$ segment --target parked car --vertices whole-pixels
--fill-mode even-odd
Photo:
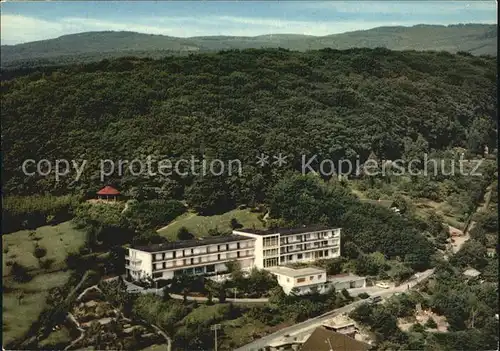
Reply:
[[[376,286],[380,288],[388,289],[390,287],[387,283],[383,282],[379,282],[381,283],[377,283]]]

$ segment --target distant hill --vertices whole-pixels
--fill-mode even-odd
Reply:
[[[327,48],[344,49],[359,47],[373,48],[382,47],[394,50],[426,50],[456,52],[463,51],[476,55],[496,55],[497,47],[497,31],[495,25],[477,24],[461,24],[448,26],[432,25],[418,25],[411,27],[381,27],[368,30],[350,32],[319,37],[313,36],[289,34],[274,34],[251,37],[220,36],[181,38],[159,35],[154,35],[131,32],[88,32],[62,36],[58,38],[14,45],[2,45],[2,67],[25,66],[95,61],[100,59],[126,56],[151,57],[155,58],[167,55],[185,55],[189,53],[252,48],[280,48],[302,51]]]

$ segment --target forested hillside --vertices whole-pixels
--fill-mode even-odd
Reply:
[[[400,51],[381,49],[322,50],[304,53],[270,49],[250,50],[165,58],[160,60],[128,58],[49,69],[36,69],[30,73],[12,72],[9,80],[2,81],[2,108],[3,190],[5,195],[49,192],[55,194],[94,191],[103,184],[96,173],[99,159],[143,159],[148,155],[172,159],[199,157],[241,160],[244,169],[241,177],[196,178],[191,176],[163,179],[159,176],[142,178],[127,174],[106,180],[124,190],[139,185],[161,188],[173,197],[184,198],[184,191],[191,183],[230,205],[263,200],[267,189],[278,181],[286,169],[300,170],[301,155],[318,155],[318,159],[366,158],[372,150],[381,158],[401,157],[407,143],[416,143],[423,138],[431,150],[460,146],[479,152],[485,144],[494,149],[496,93],[495,59],[461,54]],[[89,165],[78,183],[68,176],[55,183],[54,177],[27,177],[20,171],[24,159],[88,159]],[[256,156],[262,152],[272,155],[282,152],[290,161],[279,170],[255,166]]]
[[[318,37],[306,35],[286,34],[273,34],[249,37],[215,36],[182,38],[160,35],[143,34],[134,32],[89,32],[62,36],[58,38],[14,45],[2,45],[2,67],[29,66],[87,62],[126,56],[159,58],[168,55],[187,55],[188,53],[251,48],[282,48],[301,51],[329,48],[333,49],[368,48],[383,47],[394,50],[423,50],[446,51],[454,53],[462,51],[478,55],[489,55],[496,56],[497,48],[497,31],[495,25],[481,24],[461,24],[448,26],[434,25],[419,25],[411,27],[383,27]]]

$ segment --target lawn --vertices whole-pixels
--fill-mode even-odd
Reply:
[[[223,335],[221,348],[229,350],[236,348],[249,343],[259,337],[266,335],[272,327],[267,326],[262,322],[254,320],[249,320],[244,317],[240,317],[229,321],[225,321],[222,323]]]
[[[42,340],[39,344],[40,347],[44,349],[49,349],[55,345],[62,345],[69,344],[72,340],[69,330],[65,327],[64,326],[60,329],[52,332],[46,339]]]
[[[445,223],[459,229],[464,229],[465,223],[461,221],[458,215],[454,213],[453,209],[450,205],[445,202],[440,203],[427,199],[420,199],[416,200],[413,200],[416,208],[417,215],[421,215],[425,218],[429,216],[429,214],[433,212],[438,214],[442,216]]]
[[[252,212],[248,209],[244,209],[240,210],[233,210],[220,215],[206,216],[202,216],[191,212],[182,215],[177,218],[167,226],[157,231],[159,234],[171,240],[176,240],[178,231],[182,227],[186,227],[194,236],[199,237],[208,236],[208,230],[217,228],[220,231],[225,232],[231,230],[230,222],[232,218],[236,218],[238,222],[246,228],[263,228],[263,224],[258,218],[259,213]]]
[[[48,290],[55,287],[64,285],[69,278],[70,272],[60,272],[42,274],[34,277],[30,282],[22,284],[13,282],[9,279],[3,278],[4,289],[3,294],[3,317],[2,321],[3,343],[4,345],[23,335],[37,318],[44,308]],[[24,296],[20,304],[18,298],[21,291]]]
[[[47,255],[42,259],[49,259],[53,260],[53,267],[55,268],[63,265],[67,254],[72,251],[76,251],[84,244],[85,238],[85,233],[74,228],[72,222],[65,222],[54,226],[46,226],[40,227],[35,230],[34,238],[41,238],[38,242],[39,246],[44,247],[47,251]],[[2,262],[3,266],[3,275],[6,275],[9,271],[6,264],[8,261],[20,263],[32,269],[39,268],[38,260],[33,256],[34,246],[36,242],[29,234],[34,231],[26,230],[16,232],[2,236],[4,253]]]

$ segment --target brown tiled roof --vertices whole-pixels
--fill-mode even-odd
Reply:
[[[328,330],[323,327],[317,327],[314,331],[304,343],[300,349],[300,351],[328,351],[332,350],[337,351],[366,351],[370,349],[370,345],[356,340],[343,334]]]

